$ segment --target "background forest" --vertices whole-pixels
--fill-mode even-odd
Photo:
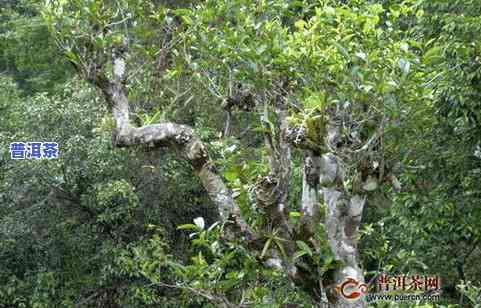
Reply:
[[[479,0],[298,0],[204,0],[200,1],[124,0],[0,0],[0,307],[481,307],[481,5]],[[435,275],[440,276],[442,293],[439,302],[345,301],[335,289],[348,275],[367,282],[376,281],[380,273]],[[59,159],[11,160],[11,142],[50,141],[60,144]]]

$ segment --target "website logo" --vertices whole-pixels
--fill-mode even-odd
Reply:
[[[357,278],[347,277],[342,283],[337,286],[336,285],[336,289],[339,293],[344,299],[354,301],[358,299],[363,295],[367,293],[368,289],[368,285],[361,281],[356,279]]]

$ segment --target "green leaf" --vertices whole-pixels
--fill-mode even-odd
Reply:
[[[261,253],[261,258],[265,258],[264,257],[271,244],[272,240],[272,238],[269,238],[266,242]]]
[[[78,58],[77,53],[76,55],[73,51],[69,50],[65,52],[65,56],[72,62],[78,65],[79,64],[78,62]]]
[[[179,16],[190,15],[191,11],[188,9],[177,9],[173,10],[173,12],[174,14]]]
[[[230,182],[234,182],[235,180],[239,178],[239,174],[237,170],[235,169],[230,169],[226,171],[225,170],[224,175],[225,179],[229,181]]]
[[[334,46],[336,46],[336,47],[341,54],[348,60],[351,60],[351,57],[348,51],[343,46],[336,42],[333,42]]]
[[[438,61],[442,59],[442,47],[438,46],[434,46],[425,53],[423,58],[423,62],[426,64],[434,64],[438,62]]]
[[[184,224],[179,226],[176,228],[179,230],[195,230],[199,228],[194,224]]]
[[[305,21],[301,19],[301,20],[296,21],[294,25],[295,25],[295,27],[301,30],[305,28],[306,24],[306,22]]]
[[[305,242],[299,240],[297,241],[296,242],[297,246],[303,251],[306,252],[311,258],[313,255],[313,253],[311,249]]]
[[[281,252],[282,256],[286,258],[287,256],[286,252],[285,251],[284,247],[280,241],[276,240],[275,239],[275,243]]]
[[[142,124],[146,125],[149,125],[153,123],[159,122],[159,121],[161,117],[161,113],[159,109],[153,116],[149,117],[150,116],[145,116],[144,123]]]
[[[292,211],[290,212],[289,213],[289,217],[294,218],[296,218],[301,217],[301,213],[300,212]]]
[[[297,251],[294,255],[294,260],[296,260],[303,256],[307,254],[307,252],[303,251]]]

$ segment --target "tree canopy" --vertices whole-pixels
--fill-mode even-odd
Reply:
[[[481,301],[480,268],[481,242],[481,139],[481,2],[474,0],[351,0],[258,0],[147,1],[135,0],[4,0],[0,9],[0,307],[478,307]],[[12,144],[20,142],[58,142],[59,158],[13,160]],[[400,288],[401,280],[422,276],[426,279],[424,289]],[[421,297],[404,302],[395,297],[415,294]],[[381,293],[383,284],[396,289]]]

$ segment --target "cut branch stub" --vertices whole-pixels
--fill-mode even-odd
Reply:
[[[277,193],[277,189],[279,184],[277,179],[271,175],[261,177],[257,180],[255,188],[257,206],[265,211],[270,222],[274,226],[279,226],[287,231],[286,226],[286,216],[285,209],[283,204],[279,202],[280,194]]]
[[[257,206],[265,211],[271,225],[281,231],[281,236],[286,239],[290,239],[292,234],[292,229],[287,220],[287,209],[282,201],[283,193],[278,191],[282,189],[279,185],[279,181],[272,175],[267,176],[261,177],[257,180],[255,188]]]

